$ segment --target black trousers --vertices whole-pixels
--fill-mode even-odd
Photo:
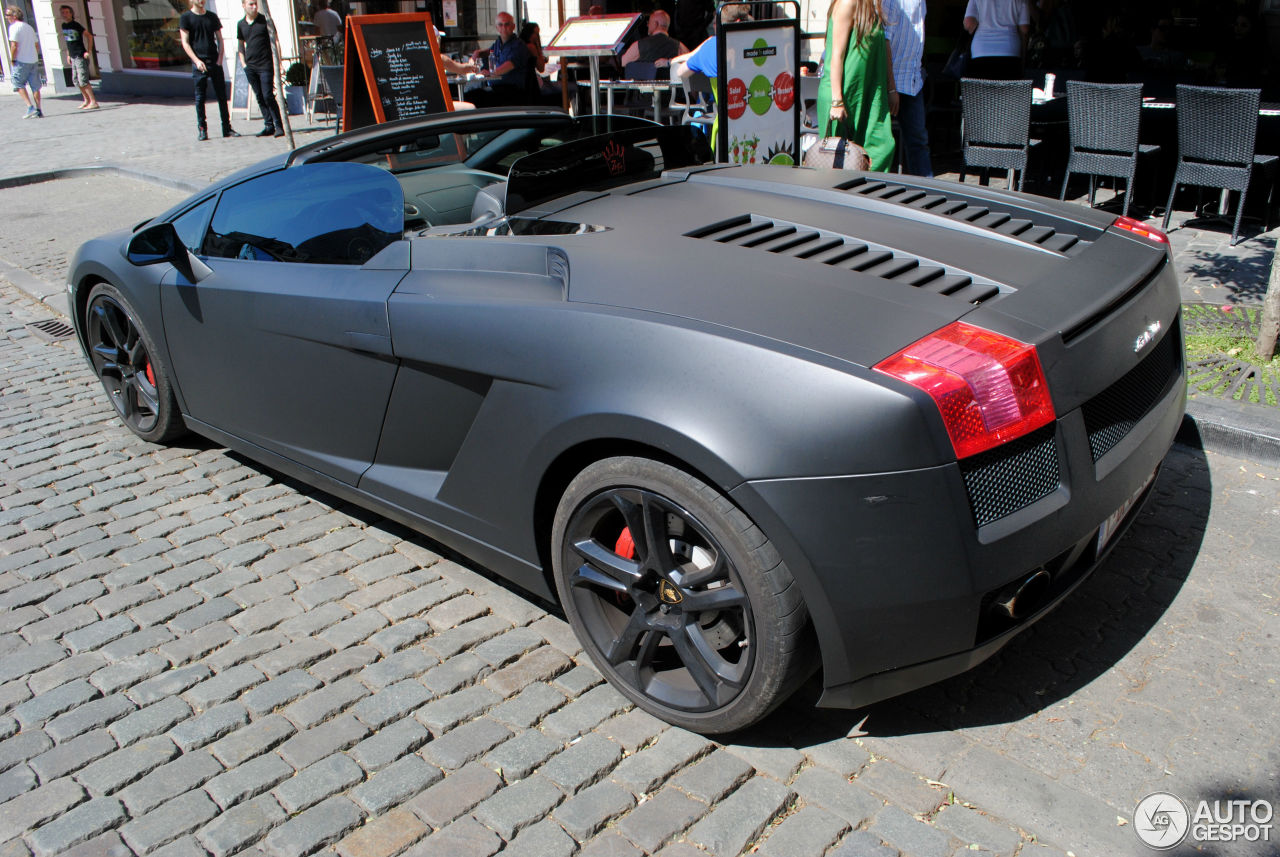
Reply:
[[[214,61],[205,61],[206,71],[202,72],[194,65],[192,71],[198,127],[207,130],[207,123],[205,106],[207,85],[211,85],[218,103],[222,129],[225,131],[231,128],[226,82],[222,67]]]
[[[278,103],[275,97],[273,75],[270,68],[259,68],[252,66],[246,66],[245,73],[250,87],[256,99],[264,120],[264,127],[283,130],[284,127]]]

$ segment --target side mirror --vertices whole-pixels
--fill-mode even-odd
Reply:
[[[151,226],[135,234],[130,240],[126,249],[126,259],[135,266],[145,266],[162,263],[172,264],[188,281],[195,283],[209,275],[213,271],[188,251],[181,241],[172,223],[163,222]]]
[[[129,262],[137,266],[145,266],[166,262],[177,264],[179,250],[184,256],[186,252],[172,224],[166,222],[153,225],[135,234],[129,241],[126,252],[126,256]]]

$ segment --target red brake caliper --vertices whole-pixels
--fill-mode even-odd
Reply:
[[[634,559],[635,555],[635,545],[631,534],[628,528],[624,528],[621,532],[615,545],[615,553],[624,558],[629,559]]]
[[[148,361],[145,367],[145,375],[148,381],[153,387],[156,386],[156,382],[151,363]]]

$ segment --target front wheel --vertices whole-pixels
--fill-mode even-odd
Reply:
[[[118,414],[127,427],[142,439],[155,443],[164,443],[179,437],[186,431],[166,369],[156,358],[154,345],[129,304],[116,288],[106,283],[98,283],[90,293],[85,316],[85,332],[91,363]]]
[[[778,705],[813,668],[808,654],[808,615],[796,583],[770,542],[748,517],[725,496],[694,477],[668,465],[643,458],[621,457],[603,460],[588,467],[571,482],[559,504],[553,527],[553,563],[558,593],[569,620],[591,658],[611,682],[639,706],[673,724],[703,733],[721,733],[748,727]]]

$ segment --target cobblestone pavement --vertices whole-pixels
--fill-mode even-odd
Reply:
[[[1140,798],[1157,787],[1191,800],[1223,796],[1279,799],[1280,741],[1276,733],[1280,470],[1176,446],[1147,509],[1107,564],[1064,605],[982,667],[947,682],[859,712],[817,711],[811,685],[758,729],[722,744],[674,729],[630,708],[588,665],[564,622],[426,540],[203,442],[165,450],[138,441],[121,426],[72,343],[47,344],[24,327],[50,310],[0,284],[0,792],[0,857],[151,854],[527,855],[731,854],[947,857],[974,852],[1027,857],[1146,854],[1125,821]],[[101,175],[1,190],[7,207],[22,206],[24,235],[0,234],[0,258],[56,284],[77,241],[168,207],[167,196],[130,178]],[[188,120],[189,104],[124,104],[147,115],[156,153],[113,143],[186,181],[200,179],[170,126]],[[214,140],[197,165],[211,178],[243,164],[246,140]],[[39,160],[73,159],[77,139],[53,139]],[[45,123],[0,123],[0,142],[58,119],[56,103]],[[1277,848],[1236,843],[1209,853],[1272,856]],[[41,194],[65,193],[67,209],[39,205]]]

